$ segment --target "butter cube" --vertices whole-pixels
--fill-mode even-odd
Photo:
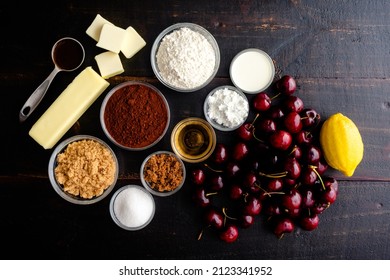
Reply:
[[[116,75],[120,74],[124,72],[124,69],[120,59],[119,54],[109,51],[96,55],[95,57],[101,76],[105,79],[107,79]]]
[[[97,44],[98,48],[99,47],[115,53],[119,53],[121,51],[122,45],[123,42],[126,35],[126,30],[123,29],[114,25],[108,24],[104,24],[102,28],[98,43]]]
[[[144,40],[137,32],[133,27],[129,26],[126,30],[126,35],[123,42],[121,52],[122,50],[122,52],[126,58],[130,58],[134,55],[146,45],[146,43]]]
[[[86,67],[68,86],[58,97],[53,103],[37,121],[32,127],[28,134],[45,149],[51,149],[64,135],[84,113],[109,85],[109,83],[98,74],[90,67]]]
[[[112,23],[104,18],[99,14],[97,14],[95,18],[89,27],[87,28],[86,33],[88,35],[96,41],[99,41],[100,36],[102,28],[104,24],[109,24],[113,25]]]

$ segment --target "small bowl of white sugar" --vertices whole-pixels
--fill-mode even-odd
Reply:
[[[178,23],[168,27],[160,33],[153,43],[151,51],[151,65],[154,72],[159,81],[169,88],[179,92],[194,92],[206,86],[215,76],[219,68],[220,62],[220,53],[218,45],[215,39],[211,33],[201,26],[191,23]]]
[[[206,96],[204,104],[204,112],[206,120],[216,129],[223,131],[231,131],[236,129],[242,125],[247,119],[249,112],[249,103],[245,94],[240,90],[232,86],[224,85],[214,89]]]
[[[113,220],[118,226],[126,230],[133,231],[139,230],[147,226],[153,219],[155,212],[155,202],[152,195],[143,187],[136,185],[126,185],[117,190],[112,197],[110,203],[110,213]]]

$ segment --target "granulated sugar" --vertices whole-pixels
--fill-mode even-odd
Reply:
[[[151,218],[154,213],[154,203],[152,198],[144,191],[138,188],[134,187],[126,188],[119,193],[115,199],[113,207],[114,213],[116,217],[122,225],[127,227],[134,228],[140,227],[146,224]]]
[[[158,68],[161,75],[165,82],[174,87],[185,89],[193,89],[205,83],[211,77],[216,62],[215,53],[213,47],[203,35],[186,27],[183,27],[165,36],[162,40],[156,55]]]
[[[209,96],[207,101],[208,107],[207,114],[209,118],[213,120],[220,125],[230,128],[236,127],[243,123],[247,117],[249,112],[249,105],[247,99],[242,96],[237,92],[233,90],[226,87],[226,88],[217,89],[213,94]]]

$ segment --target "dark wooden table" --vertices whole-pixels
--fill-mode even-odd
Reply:
[[[0,6],[1,35],[0,48],[0,73],[1,101],[0,118],[2,124],[0,162],[0,259],[390,259],[390,93],[390,2],[385,0],[371,1],[158,1],[63,1],[59,0],[47,6],[36,1],[22,4],[18,1],[7,1]],[[172,109],[171,123],[166,137],[154,148],[141,152],[128,152],[113,146],[120,162],[120,173],[116,189],[127,184],[140,184],[139,167],[146,155],[155,150],[170,149],[169,136],[174,125],[181,119],[191,116],[203,117],[202,105],[206,94],[214,87],[231,83],[227,69],[234,55],[243,49],[253,47],[262,49],[270,54],[283,74],[295,76],[298,84],[297,94],[305,102],[305,106],[315,108],[324,119],[337,112],[342,112],[354,120],[361,132],[365,146],[364,158],[353,177],[347,178],[331,169],[328,173],[338,179],[340,184],[338,200],[322,214],[319,228],[311,233],[299,229],[279,240],[260,220],[251,228],[240,232],[239,241],[229,245],[222,242],[213,234],[205,234],[199,242],[196,238],[201,226],[201,216],[191,200],[191,186],[187,183],[179,193],[168,198],[155,198],[157,210],[154,220],[147,228],[137,232],[124,231],[113,223],[108,212],[109,198],[91,206],[78,206],[65,201],[55,193],[48,179],[47,166],[52,150],[44,150],[27,135],[31,126],[79,72],[58,74],[41,104],[29,119],[21,125],[18,120],[19,111],[29,96],[54,67],[50,55],[53,43],[61,37],[71,36],[81,41],[86,51],[85,65],[98,69],[93,57],[101,51],[84,32],[98,13],[120,27],[133,26],[148,43],[133,59],[124,60],[125,73],[110,79],[110,87],[127,80],[146,81],[158,87],[166,97]],[[163,29],[176,22],[192,22],[202,25],[215,36],[221,50],[221,64],[216,77],[206,88],[194,93],[182,94],[170,90],[159,83],[152,71],[149,56],[153,41]],[[79,134],[90,134],[108,141],[100,127],[99,112],[104,93],[63,138]],[[220,142],[228,141],[231,134],[216,132]]]

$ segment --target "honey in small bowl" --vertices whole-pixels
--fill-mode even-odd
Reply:
[[[171,135],[171,143],[173,151],[184,161],[192,163],[202,162],[208,158],[213,152],[216,145],[216,135],[212,126],[204,119],[194,117],[190,117],[183,120],[176,124]]]

